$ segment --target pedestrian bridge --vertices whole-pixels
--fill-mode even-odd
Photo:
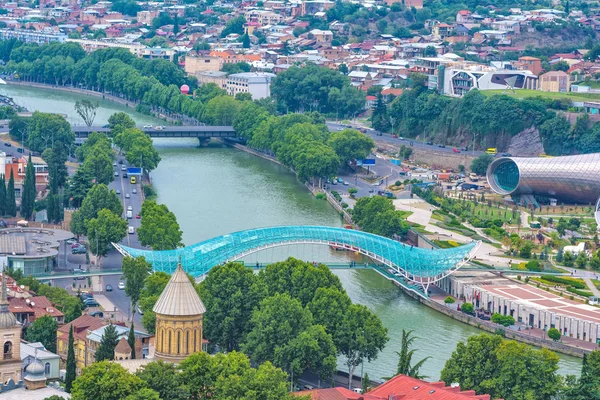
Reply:
[[[355,230],[321,226],[281,226],[277,227],[260,228],[241,231],[217,237],[189,246],[172,250],[156,251],[127,247],[116,243],[112,244],[122,255],[135,257],[143,256],[152,264],[155,271],[174,272],[180,260],[184,269],[193,276],[205,275],[213,266],[240,259],[250,254],[273,247],[296,244],[308,244],[332,246],[349,250],[368,256],[377,263],[387,266],[398,276],[410,283],[420,285],[426,294],[429,285],[447,276],[461,267],[473,257],[480,244],[477,240],[459,247],[448,249],[425,249],[415,247],[377,235]]]

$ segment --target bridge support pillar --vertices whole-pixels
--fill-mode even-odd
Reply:
[[[212,138],[198,138],[199,143],[199,147],[206,147],[209,143],[211,139]]]

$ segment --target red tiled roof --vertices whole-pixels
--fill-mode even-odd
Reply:
[[[37,296],[26,299],[24,298],[9,298],[9,309],[14,313],[24,313],[33,314],[36,319],[45,315],[49,315],[53,317],[61,317],[65,315],[53,306],[51,302],[44,296]]]
[[[398,375],[385,383],[369,392],[369,395],[376,396],[382,399],[387,399],[393,396],[404,396],[399,398],[406,400],[490,400],[490,395],[476,395],[474,391],[460,391],[460,387],[447,387],[444,382],[435,382],[431,383],[403,375]]]
[[[369,394],[362,395],[354,392],[348,389],[341,387],[335,387],[337,388],[332,388],[309,390],[307,390],[291,393],[298,396],[305,396],[310,395],[311,400],[380,400],[380,398],[372,396]]]
[[[468,10],[460,10],[458,13],[461,15],[469,15],[472,13]]]
[[[403,93],[403,89],[399,88],[389,88],[381,91],[381,94],[385,96],[386,95],[390,95],[399,96]]]
[[[107,324],[98,318],[85,314],[67,324],[64,325],[58,329],[59,336],[64,338],[68,338],[69,332],[71,325],[73,325],[74,337],[81,340],[85,340],[87,335],[87,330],[95,330]]]

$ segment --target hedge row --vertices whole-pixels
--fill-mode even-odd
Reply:
[[[585,283],[571,278],[559,276],[549,275],[544,275],[540,277],[544,280],[569,286],[570,286],[576,289],[584,289],[587,287]]]

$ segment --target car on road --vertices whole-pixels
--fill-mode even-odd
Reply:
[[[116,177],[120,176],[119,175],[119,174],[116,170],[114,173],[115,178]]]
[[[447,147],[443,144],[438,144],[438,147],[440,148],[444,148]]]
[[[144,129],[152,129],[153,127],[153,125],[147,124],[148,125],[144,125],[143,128]]]
[[[80,268],[72,268],[74,269],[70,269],[70,272],[75,274],[80,273],[84,273],[84,270]]]
[[[24,149],[22,148],[17,148],[17,152],[20,153],[24,153]]]
[[[373,193],[374,191],[374,189],[369,189],[368,191],[369,193]]]
[[[134,234],[135,232],[135,228],[133,226],[129,226],[128,229],[128,234]]]
[[[138,304],[136,310],[138,314],[143,315],[144,315],[144,313],[140,306]]]
[[[83,247],[83,245],[82,244],[77,242],[76,240],[75,242],[71,244],[71,248]]]
[[[119,281],[118,284],[118,289],[120,290],[124,290],[125,288],[125,282],[123,281]]]
[[[346,181],[345,181],[342,183],[346,186],[347,186],[350,184]]]
[[[82,294],[81,292],[80,299],[83,301],[88,298],[93,298],[93,294],[84,292]]]
[[[3,144],[7,147],[11,147],[12,146],[11,143],[6,142]]]
[[[101,305],[95,301],[91,301],[93,302],[85,303],[84,304],[84,308],[94,307],[98,307]]]
[[[158,130],[163,130],[166,128],[163,126],[158,125],[153,127],[155,128],[153,129]]]
[[[132,211],[132,206],[130,205],[128,206],[127,207],[127,211]]]
[[[404,138],[400,136],[399,138],[398,136],[399,140],[404,140]]]
[[[123,178],[127,178],[128,176],[128,175],[126,172],[122,174]]]
[[[513,155],[510,153],[502,153],[501,156],[506,157],[510,157]]]
[[[68,239],[66,242],[67,245],[71,245],[78,244],[77,240],[74,238],[70,238],[72,239]]]
[[[112,285],[108,284],[105,287],[105,291],[108,292],[112,292],[113,290],[113,289]]]
[[[122,165],[121,170],[122,171],[127,171],[127,169],[125,165]]]
[[[398,138],[398,135],[394,134],[392,134],[393,139],[394,138]]]
[[[123,160],[119,159],[121,160],[118,160],[118,164],[123,164]]]
[[[117,162],[115,162],[117,161],[113,162],[113,167],[116,167],[117,166]]]
[[[85,247],[84,246],[80,246],[72,249],[72,254],[86,254],[87,251]]]
[[[339,127],[335,130],[340,131],[344,130],[344,128],[343,127]]]
[[[117,195],[120,195],[121,193],[120,189],[116,189],[116,191],[115,191]]]
[[[426,145],[433,145],[433,142],[432,141],[428,141],[427,140]]]
[[[455,153],[461,153],[461,150],[457,148],[454,148],[451,150]]]
[[[133,194],[137,194],[137,189],[135,188],[133,188],[132,191]]]
[[[103,312],[98,310],[99,311],[94,311],[88,314],[91,315],[89,316],[103,318],[104,316]]]
[[[126,193],[125,196],[126,199],[129,199],[130,198],[130,194],[128,193]]]
[[[142,217],[138,214],[137,213],[135,218],[137,219],[140,219]]]

